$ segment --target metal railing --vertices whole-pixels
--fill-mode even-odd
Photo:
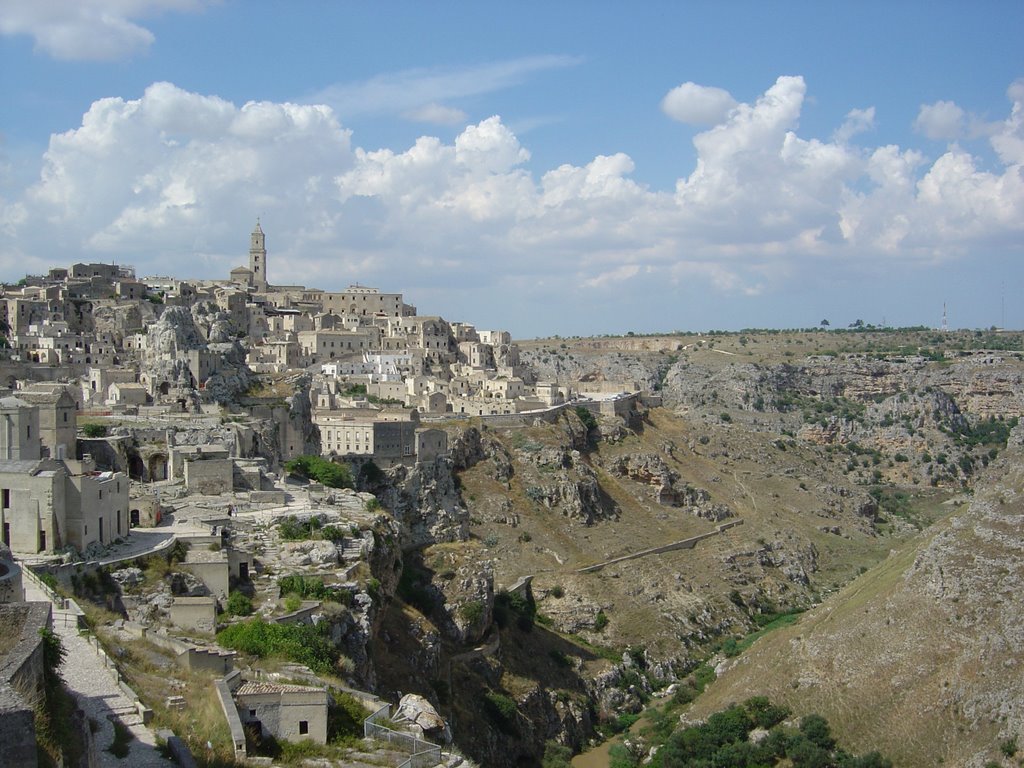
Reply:
[[[371,738],[387,743],[411,754],[409,758],[399,764],[398,768],[432,768],[442,761],[441,747],[437,745],[419,738],[412,734],[395,730],[378,722],[385,719],[390,719],[390,705],[385,704],[364,720],[364,737]]]

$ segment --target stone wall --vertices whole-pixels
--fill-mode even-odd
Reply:
[[[33,709],[10,688],[0,685],[0,766],[20,766],[26,768],[35,768],[38,764]]]
[[[43,677],[44,671],[43,648],[40,630],[51,626],[51,609],[48,603],[22,603],[0,604],[0,625],[5,633],[13,633],[16,639],[9,651],[0,658],[0,765],[33,768],[38,764],[34,722],[34,706],[43,696]]]
[[[210,459],[184,461],[184,473],[185,485],[189,492],[207,495],[217,495],[231,492],[233,485],[233,461],[229,458],[214,458]]]
[[[213,633],[216,628],[216,602],[213,598],[195,597],[176,597],[169,609],[170,620],[176,627],[204,632]]]
[[[221,559],[211,559],[207,561],[196,561],[191,559],[194,555],[190,553],[190,560],[180,564],[180,568],[190,572],[200,579],[213,595],[220,600],[227,600],[229,588],[229,569],[226,555]]]
[[[196,648],[189,648],[176,657],[176,662],[181,666],[191,671],[206,671],[222,676],[232,671],[234,654]]]

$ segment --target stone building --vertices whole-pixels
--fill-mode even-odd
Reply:
[[[267,254],[265,244],[265,236],[258,221],[250,237],[249,268],[251,275],[251,284],[259,291],[264,292],[268,289],[267,268]]]
[[[244,683],[234,691],[234,699],[241,720],[246,727],[259,729],[262,735],[290,741],[310,740],[323,745],[327,740],[327,721],[328,697],[326,689],[317,687],[250,681]]]
[[[71,545],[81,551],[94,542],[105,544],[129,533],[129,478],[121,472],[98,472],[90,457],[77,460],[66,458],[42,458],[39,435],[39,408],[16,398],[1,398],[0,404],[0,509],[3,543],[19,553],[53,552]]]
[[[66,385],[47,383],[35,383],[18,392],[17,398],[37,407],[39,418],[39,434],[43,454],[56,458],[71,457],[75,456],[77,425],[77,402]]]
[[[318,411],[313,420],[320,430],[321,454],[370,459],[383,468],[404,464],[410,465],[420,461],[428,461],[448,451],[447,434],[442,430],[420,428],[419,415],[416,410],[386,410],[380,411],[362,408],[351,408],[332,411]]]
[[[83,552],[92,543],[107,544],[129,533],[128,499],[129,481],[125,474],[118,472],[96,472],[91,460],[38,459],[13,461],[0,460],[0,519],[4,540],[14,551],[28,553],[55,552],[70,545]]]

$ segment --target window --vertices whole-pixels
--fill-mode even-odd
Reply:
[[[308,734],[309,729],[308,728],[308,721],[299,721],[299,734],[302,735]]]

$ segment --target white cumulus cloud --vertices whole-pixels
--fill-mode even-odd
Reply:
[[[940,140],[955,140],[960,138],[965,134],[967,117],[963,109],[951,101],[939,101],[929,105],[921,105],[918,115],[914,123],[915,130],[931,139]]]
[[[720,88],[699,85],[688,81],[671,90],[663,99],[661,105],[663,112],[671,118],[683,123],[695,125],[715,125],[723,121],[732,109],[736,107],[736,102],[728,91]]]
[[[845,120],[838,130],[834,133],[834,139],[840,143],[844,143],[850,140],[853,136],[870,130],[874,127],[875,117],[875,107],[870,107],[866,109],[853,109],[847,115]]]
[[[408,292],[413,302],[457,315],[482,296],[544,296],[536,310],[563,313],[598,312],[596,298],[617,285],[635,286],[634,309],[671,304],[678,287],[697,284],[731,296],[768,296],[786,277],[840,262],[952,259],[974,246],[998,246],[1019,254],[1024,237],[1024,85],[1012,85],[1007,119],[989,123],[996,168],[954,145],[933,161],[913,147],[853,145],[848,138],[872,127],[873,109],[852,109],[827,139],[801,134],[799,123],[808,89],[802,77],[784,75],[750,103],[732,103],[724,119],[693,137],[696,164],[679,170],[674,190],[654,190],[636,180],[634,159],[620,151],[534,173],[525,165],[531,153],[498,115],[466,126],[452,142],[425,134],[403,150],[356,147],[331,106],[260,102],[239,105],[162,82],[151,85],[138,99],[107,98],[96,101],[74,129],[52,136],[35,184],[0,201],[0,268],[8,280],[47,266],[89,259],[134,263],[140,275],[169,272],[184,276],[223,277],[246,258],[247,234],[258,215],[268,235],[268,277],[276,282],[338,288],[355,281]]]
[[[135,21],[167,11],[192,11],[200,9],[209,0],[5,0],[0,11],[0,35],[29,35],[34,39],[36,48],[57,59],[70,60],[115,60],[130,56],[148,48],[155,39],[151,31]]]

